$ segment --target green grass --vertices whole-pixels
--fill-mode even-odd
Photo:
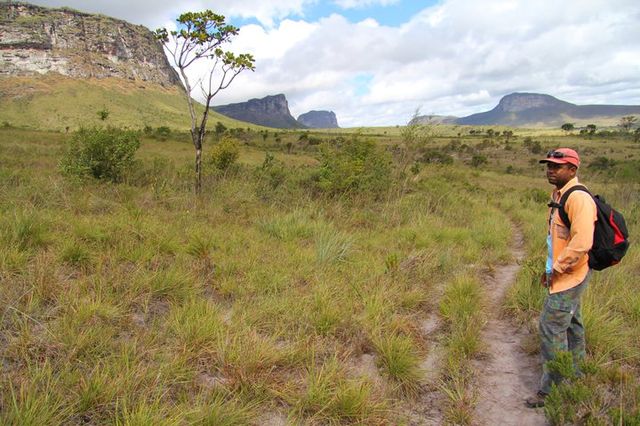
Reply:
[[[0,88],[5,94],[2,99],[0,111],[0,123],[7,123],[15,127],[64,131],[68,128],[75,130],[80,127],[102,124],[140,129],[147,125],[155,128],[163,126],[184,131],[190,129],[190,121],[184,95],[178,87],[165,87],[147,82],[142,83],[113,78],[80,80],[52,74],[42,76],[26,77],[15,77],[1,80]],[[262,127],[234,120],[211,111],[208,122],[214,125],[219,121],[228,128],[245,128],[262,129]],[[106,109],[109,113],[106,120],[101,120],[98,112]]]
[[[447,398],[447,405],[445,411],[445,417],[449,422],[457,424],[471,424],[473,420],[472,413],[476,398],[475,391],[473,387],[473,370],[470,363],[482,348],[479,330],[486,319],[482,307],[482,295],[480,283],[476,277],[462,275],[455,278],[447,287],[440,303],[440,313],[446,322],[448,329],[447,333],[444,337],[446,352],[446,359],[442,377],[439,387]]]
[[[404,418],[403,404],[409,404],[426,389],[421,365],[430,348],[418,324],[436,314],[445,322],[433,338],[443,344],[445,355],[438,376],[448,422],[473,424],[472,409],[476,396],[471,360],[483,349],[477,330],[485,317],[485,289],[477,278],[489,267],[511,261],[511,220],[524,232],[527,259],[505,308],[524,323],[534,323],[542,299],[534,280],[540,268],[546,194],[540,167],[530,163],[532,156],[516,142],[519,174],[504,174],[504,160],[515,156],[500,143],[485,150],[490,164],[478,170],[467,165],[467,151],[456,151],[453,165],[423,164],[418,174],[407,181],[394,170],[392,189],[376,198],[364,194],[330,197],[317,191],[309,180],[318,163],[317,147],[298,143],[299,132],[280,132],[281,142],[253,131],[241,147],[238,165],[225,174],[206,174],[203,195],[192,195],[193,148],[182,133],[173,132],[165,141],[144,135],[135,170],[118,184],[63,178],[57,169],[65,134],[10,128],[0,130],[0,318],[0,418],[2,424],[260,424],[266,414],[294,424],[389,424]],[[622,264],[597,276],[585,298],[585,317],[592,334],[589,351],[594,391],[584,398],[593,414],[606,394],[618,398],[606,405],[607,419],[633,419],[638,407],[636,372],[640,314],[636,281],[640,260],[634,245]],[[594,188],[615,195],[612,201],[626,213],[631,230],[638,226],[638,182],[612,184],[613,176],[594,175]],[[262,166],[269,152],[283,169],[279,185],[272,185]],[[396,133],[366,129],[378,143],[387,147],[400,142]],[[445,150],[452,137],[443,130],[432,146]],[[363,375],[357,364],[365,355],[373,360],[371,371]],[[558,396],[558,413],[571,400]],[[326,141],[341,134],[317,132]],[[296,142],[290,154],[284,143]],[[479,145],[482,137],[465,139]]]

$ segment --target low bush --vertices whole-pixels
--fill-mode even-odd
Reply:
[[[339,146],[335,146],[327,144],[322,145],[321,152],[321,164],[319,170],[314,178],[317,188],[323,192],[333,195],[356,193],[379,195],[388,189],[391,184],[391,161],[390,156],[372,141],[354,138]]]
[[[88,176],[98,179],[102,179],[115,182],[121,181],[126,173],[134,163],[134,156],[140,146],[140,142],[137,133],[133,131],[114,128],[107,128],[96,127],[88,129],[80,129],[73,134],[64,153],[59,165],[62,172],[68,175],[83,177]]]
[[[239,156],[240,149],[238,139],[227,137],[223,137],[220,142],[212,147],[211,154],[209,158],[211,164],[217,169],[223,171],[229,170],[236,162]]]

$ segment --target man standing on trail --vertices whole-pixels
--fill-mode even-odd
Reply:
[[[527,405],[532,408],[544,406],[545,397],[550,393],[552,384],[559,384],[562,378],[549,370],[546,363],[554,358],[557,353],[563,351],[570,351],[573,357],[574,369],[580,375],[579,362],[585,357],[585,334],[580,309],[580,298],[586,287],[590,276],[590,270],[588,264],[588,254],[593,242],[594,224],[597,219],[596,205],[590,194],[584,191],[574,191],[568,197],[564,207],[570,222],[570,229],[561,219],[557,209],[563,208],[557,204],[568,189],[578,184],[577,172],[580,162],[579,154],[571,148],[559,148],[548,153],[539,163],[547,163],[546,175],[549,182],[554,186],[548,217],[548,227],[547,242],[548,252],[545,272],[541,280],[548,292],[545,299],[539,322],[541,342],[541,355],[544,364],[540,388],[536,395],[526,400]]]

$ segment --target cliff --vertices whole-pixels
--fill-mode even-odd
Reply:
[[[311,111],[301,115],[297,119],[298,122],[303,125],[310,128],[339,128],[336,116],[334,112],[330,111]]]
[[[268,127],[281,128],[305,128],[290,113],[285,95],[279,94],[277,95],[269,96],[259,99],[252,99],[246,102],[215,106],[211,108],[221,114],[234,119]]]
[[[160,43],[155,40],[152,32],[148,28],[105,16],[88,14],[69,9],[51,9],[24,3],[0,3],[0,77],[33,75],[54,72],[74,78],[103,78],[112,77],[156,83],[165,86],[181,85],[178,76],[167,60]]]

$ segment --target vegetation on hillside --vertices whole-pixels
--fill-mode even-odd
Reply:
[[[106,123],[113,126],[141,129],[148,125],[154,128],[163,126],[173,130],[186,131],[190,125],[189,113],[184,106],[184,93],[176,86],[169,88],[147,82],[133,81],[114,78],[80,80],[51,73],[41,76],[0,78],[0,125],[36,130],[74,131],[83,126],[101,125]],[[237,121],[211,111],[209,117],[211,128],[219,121],[229,128],[244,128],[261,129],[261,127]],[[105,110],[109,112],[105,120],[101,119],[100,112]],[[196,110],[201,113],[203,107],[197,103]]]

